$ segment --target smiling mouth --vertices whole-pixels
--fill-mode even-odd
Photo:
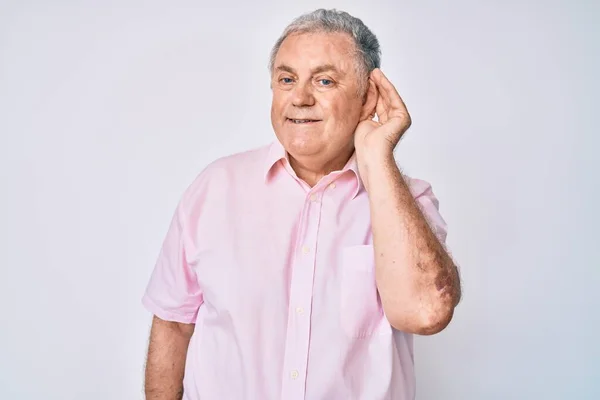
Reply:
[[[304,119],[291,119],[287,118],[286,120],[292,123],[300,125],[307,125],[312,124],[318,122],[320,122],[320,120]]]

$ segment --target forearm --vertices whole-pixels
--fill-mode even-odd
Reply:
[[[454,308],[460,297],[460,285],[457,270],[452,260],[431,229],[414,199],[395,162],[392,153],[385,157],[373,156],[363,167],[366,171],[368,185],[376,265],[376,281],[386,315],[395,328],[419,334],[432,334],[441,331],[451,320]]]
[[[174,322],[164,321],[154,316],[151,330],[145,374],[145,394],[147,400],[181,400],[183,395],[183,379],[187,352],[190,339],[194,329],[194,324],[181,324]]]

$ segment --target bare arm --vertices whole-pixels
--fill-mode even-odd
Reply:
[[[194,331],[195,325],[162,320],[154,315],[151,329],[145,373],[145,394],[147,400],[181,400],[183,395],[183,380],[186,357],[190,339]]]
[[[395,328],[414,333],[427,335],[438,333],[446,327],[452,318],[454,309],[461,297],[460,281],[458,271],[453,261],[430,228],[424,216],[419,209],[392,156],[386,158],[380,157],[368,167],[369,192],[376,263],[376,281],[387,317]]]
[[[394,328],[408,332],[422,334],[434,334],[444,329],[452,319],[455,307],[461,299],[460,279],[456,265],[437,238],[415,201],[394,160],[393,150],[411,124],[411,118],[404,103],[393,85],[378,68],[370,74],[368,95],[362,112],[372,112],[369,116],[358,124],[355,134],[355,145],[360,174],[369,196],[376,267],[376,282],[386,316]],[[376,111],[378,122],[370,119]]]

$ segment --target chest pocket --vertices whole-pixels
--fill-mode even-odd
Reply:
[[[358,245],[342,248],[340,294],[340,301],[341,305],[340,322],[342,329],[346,335],[355,338],[361,338],[389,334],[393,331],[384,314],[377,288],[375,278],[375,266],[374,249],[372,245]]]

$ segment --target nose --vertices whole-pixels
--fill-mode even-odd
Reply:
[[[293,92],[292,104],[297,107],[304,107],[313,106],[315,103],[315,99],[312,92],[312,85],[308,82],[304,84],[299,84],[294,87]]]

